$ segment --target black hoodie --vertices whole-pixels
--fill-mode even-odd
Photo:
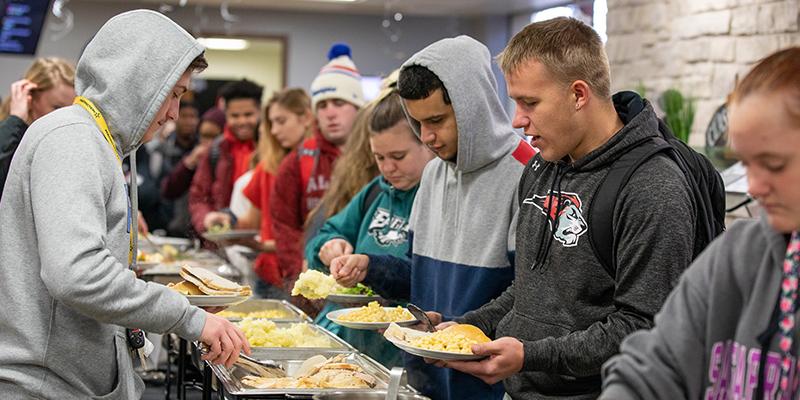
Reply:
[[[504,381],[508,393],[515,399],[570,398],[596,398],[600,391],[600,369],[604,361],[616,353],[623,338],[636,330],[651,327],[653,318],[682,272],[691,262],[694,237],[695,216],[689,187],[683,174],[674,162],[666,157],[656,156],[641,165],[621,192],[613,212],[616,273],[613,277],[603,268],[592,249],[589,239],[589,212],[594,195],[613,161],[638,141],[658,134],[658,123],[651,104],[637,96],[627,96],[622,100],[615,96],[616,112],[626,125],[606,143],[575,162],[546,162],[538,156],[529,162],[520,181],[519,198],[520,213],[516,236],[517,262],[514,283],[501,297],[464,316],[463,321],[476,325],[496,338],[510,336],[523,340],[525,356],[522,371]],[[556,232],[551,229],[553,220],[558,220]]]

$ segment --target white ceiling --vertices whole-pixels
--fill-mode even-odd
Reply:
[[[352,2],[337,2],[318,0],[139,0],[143,2],[169,5],[177,9],[182,2],[187,6],[201,5],[219,7],[226,3],[230,11],[242,8],[307,12],[330,12],[360,14],[377,14],[382,15],[387,12],[399,12],[410,15],[441,16],[505,15],[536,10],[572,2],[568,0],[356,0]],[[99,2],[117,2],[120,0],[89,0]]]

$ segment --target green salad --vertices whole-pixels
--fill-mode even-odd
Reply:
[[[228,232],[231,229],[230,224],[226,223],[224,224],[217,224],[213,225],[207,229],[207,233],[214,234],[219,234]]]
[[[360,283],[357,284],[357,285],[351,288],[344,288],[339,290],[338,293],[341,294],[358,295],[375,296],[376,294],[372,289]]]

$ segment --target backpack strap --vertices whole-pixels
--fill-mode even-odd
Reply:
[[[651,137],[639,142],[613,162],[608,173],[596,190],[589,213],[589,237],[591,246],[596,257],[604,268],[612,278],[616,277],[615,243],[613,214],[616,202],[622,189],[639,166],[658,153],[669,151],[673,147],[661,137]]]
[[[381,194],[382,190],[380,183],[376,183],[370,188],[363,201],[361,206],[361,210],[362,214],[366,213],[377,198]]]
[[[211,170],[211,176],[213,182],[216,177],[216,168],[221,155],[221,151],[220,146],[224,139],[224,135],[220,135],[214,139],[211,145],[209,152],[209,158]]]

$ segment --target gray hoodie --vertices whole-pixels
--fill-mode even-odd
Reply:
[[[759,389],[759,374],[764,376],[762,388],[765,400],[774,398],[779,385],[781,358],[776,334],[766,335],[759,340],[769,325],[777,326],[777,320],[771,316],[778,299],[782,277],[781,270],[787,247],[786,237],[773,229],[763,219],[739,221],[707,248],[686,272],[655,319],[655,327],[648,331],[640,331],[626,338],[621,347],[621,353],[603,366],[603,399],[752,399]],[[794,352],[799,347],[795,339]]]
[[[4,399],[34,397],[68,399],[76,398],[131,399],[140,397],[144,386],[135,374],[123,327],[139,328],[156,333],[172,332],[191,340],[198,339],[205,322],[205,312],[188,304],[184,297],[163,286],[138,280],[128,268],[129,229],[136,229],[135,219],[129,217],[125,182],[120,165],[90,114],[77,104],[56,111],[37,120],[26,133],[12,161],[0,208],[0,290],[8,300],[0,310],[0,390]],[[139,10],[116,15],[103,26],[89,44],[77,66],[76,92],[92,101],[103,114],[123,157],[135,149],[177,80],[203,48],[185,31],[162,15],[152,11]]]
[[[635,330],[650,327],[653,318],[680,275],[690,263],[693,249],[694,214],[688,185],[683,174],[672,160],[659,156],[650,158],[638,168],[620,192],[613,213],[616,269],[613,277],[597,260],[589,239],[589,213],[597,190],[616,158],[638,142],[658,134],[657,119],[652,107],[638,96],[624,93],[613,96],[615,109],[625,125],[606,143],[574,162],[546,162],[538,156],[529,163],[520,181],[515,279],[513,285],[498,299],[464,316],[464,321],[476,325],[495,338],[509,336],[522,340],[524,347],[524,363],[522,371],[503,381],[507,391],[514,399],[595,398],[600,392],[600,368],[607,359],[615,354],[622,339]]]
[[[387,256],[370,256],[370,271],[365,282],[375,279],[375,290],[402,298],[409,298],[409,293],[394,293],[400,287],[410,289],[410,300],[424,309],[440,312],[447,318],[459,316],[482,305],[500,295],[512,281],[514,267],[514,244],[517,213],[516,186],[526,163],[535,154],[531,146],[515,133],[497,95],[497,84],[491,69],[491,58],[487,47],[466,35],[438,41],[412,56],[403,66],[418,65],[426,67],[441,80],[452,102],[458,129],[457,163],[435,158],[426,165],[413,206],[409,226],[412,231],[411,268],[388,267]],[[503,398],[502,385],[489,386],[476,378],[459,372],[424,364],[421,359],[416,358],[406,364],[410,370],[410,383],[433,398],[458,400]],[[385,274],[376,275],[380,267],[395,272],[405,271],[406,276],[397,283]],[[416,121],[411,121],[418,133]]]

